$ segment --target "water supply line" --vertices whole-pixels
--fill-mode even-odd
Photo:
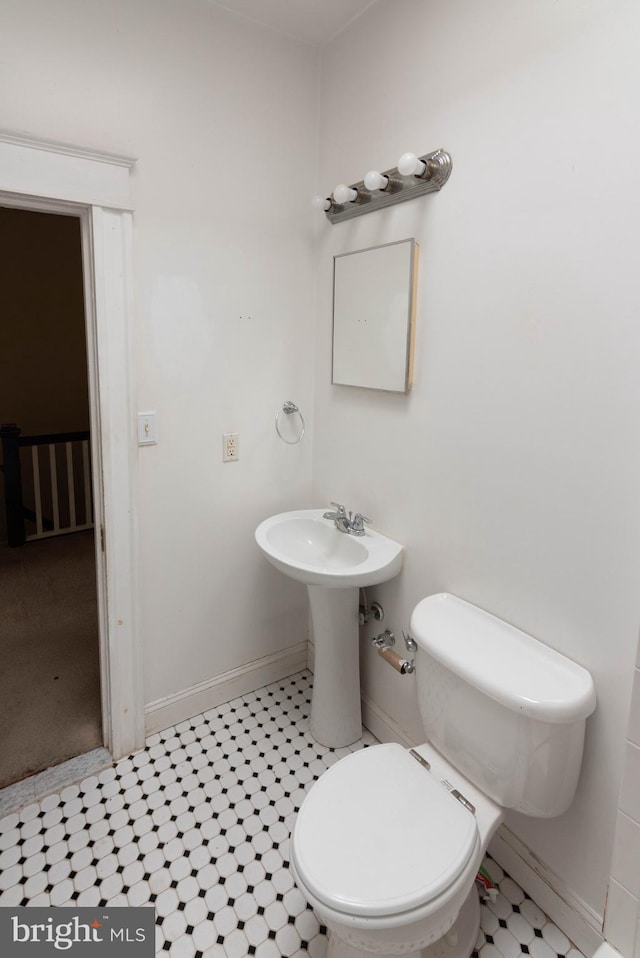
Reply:
[[[380,622],[384,620],[384,611],[381,605],[376,601],[369,602],[365,588],[360,588],[359,623],[360,626],[366,625],[372,618]]]

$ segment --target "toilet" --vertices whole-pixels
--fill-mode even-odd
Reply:
[[[586,720],[597,704],[591,673],[546,645],[458,597],[442,593],[421,600],[411,617],[411,632],[417,644],[415,668],[418,705],[427,741],[412,750],[392,743],[368,747],[343,758],[322,775],[305,797],[294,825],[291,844],[291,868],[297,884],[329,931],[328,958],[357,958],[368,955],[431,958],[468,958],[474,947],[481,919],[475,879],[488,845],[507,808],[539,818],[560,816],[573,801],[581,766]]]

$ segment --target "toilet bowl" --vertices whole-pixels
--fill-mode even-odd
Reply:
[[[466,933],[457,932],[442,944],[449,958],[469,955],[478,934],[478,901],[473,884],[490,839],[503,817],[503,810],[466,780],[428,743],[411,750],[396,744],[378,745],[356,752],[331,767],[312,788],[300,811],[292,838],[291,865],[294,879],[330,931],[329,957],[364,954],[395,955],[418,954],[449,932],[468,898]]]
[[[412,615],[411,628],[418,645],[416,668],[419,710],[429,741],[411,750],[397,744],[375,745],[352,754],[332,766],[311,788],[301,806],[292,834],[291,867],[296,882],[329,931],[328,958],[355,958],[362,955],[469,958],[479,931],[479,904],[474,881],[491,838],[509,806],[542,818],[562,813],[573,798],[580,769],[586,716],[596,707],[591,674],[543,644],[454,596],[442,594],[421,601]]]

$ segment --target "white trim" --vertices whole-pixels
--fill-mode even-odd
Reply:
[[[147,704],[145,708],[146,730],[148,735],[155,733],[256,689],[302,670],[307,666],[307,642],[304,641],[281,651],[253,661],[179,692]]]
[[[411,748],[418,743],[409,738],[396,722],[385,711],[365,695],[361,694],[363,724],[382,744],[391,742],[400,744],[407,748]]]
[[[602,924],[603,918],[595,913],[591,907],[572,891],[558,876],[552,873],[503,823],[489,844],[489,853],[496,861],[566,935],[586,956],[591,956],[603,942]]]
[[[122,166],[130,170],[138,160],[132,157],[103,151],[95,151],[88,148],[59,141],[33,137],[26,134],[0,129],[0,141],[18,146],[70,156],[79,157],[114,166]]]
[[[89,209],[82,204],[62,200],[50,199],[23,193],[2,193],[4,180],[3,173],[0,165],[0,191],[1,205],[5,207],[24,209],[37,212],[54,213],[60,215],[79,217],[81,221],[88,215]],[[2,146],[0,142],[0,164],[2,156]]]
[[[106,746],[116,759],[144,746],[144,712],[137,610],[136,556],[137,452],[133,430],[133,301],[132,216],[128,213],[130,160],[3,132],[0,136],[0,205],[79,217],[81,221],[91,419],[95,515],[103,732]],[[106,554],[100,550],[100,530],[104,529]]]
[[[1,189],[8,192],[37,197],[44,197],[62,201],[120,209],[131,209],[129,172],[136,160],[132,158],[91,151],[72,145],[46,140],[40,140],[7,131],[0,131],[0,151]]]
[[[137,451],[133,429],[135,421],[133,409],[132,276],[132,218],[131,213],[91,207],[91,222],[95,307],[95,333],[93,374],[99,385],[93,405],[100,445],[96,451],[100,467],[94,470],[102,479],[101,516],[96,515],[96,529],[103,530],[105,551],[98,554],[106,587],[103,603],[103,615],[109,642],[103,644],[102,668],[103,716],[105,743],[116,759],[140,748],[144,745],[144,717],[141,648],[138,638],[137,603]]]

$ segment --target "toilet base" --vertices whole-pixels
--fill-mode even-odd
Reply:
[[[443,937],[425,948],[414,951],[398,950],[393,952],[385,951],[376,952],[366,951],[349,944],[329,931],[327,958],[366,958],[374,953],[379,958],[397,958],[400,954],[406,958],[469,958],[474,948],[480,926],[480,904],[477,890],[474,884],[453,925]]]
[[[420,954],[421,958],[469,958],[475,946],[480,926],[480,903],[477,889],[474,884],[452,927],[446,935],[423,950]]]

